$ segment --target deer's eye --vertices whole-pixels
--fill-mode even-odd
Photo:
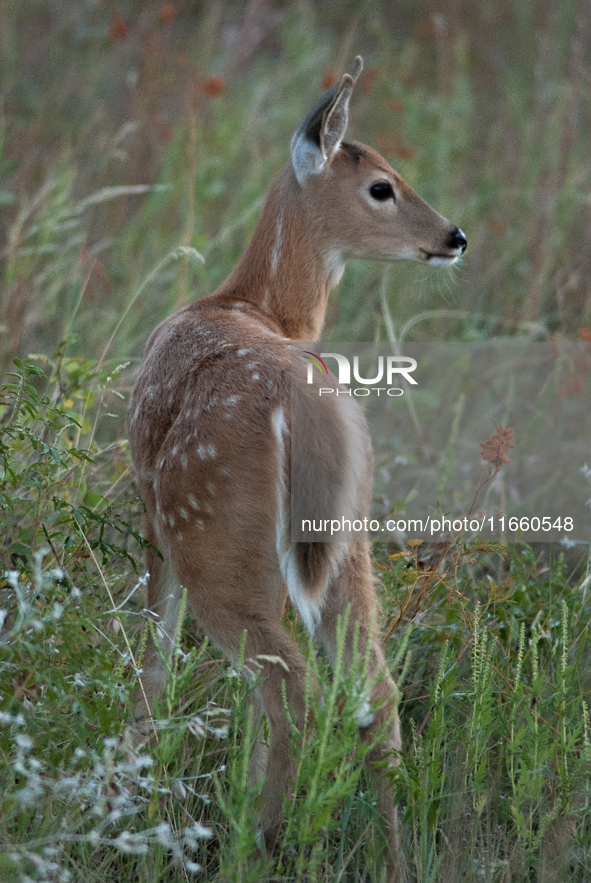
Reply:
[[[382,201],[390,198],[394,199],[394,193],[391,184],[388,182],[379,182],[374,184],[369,188],[369,192],[372,197],[378,201]]]

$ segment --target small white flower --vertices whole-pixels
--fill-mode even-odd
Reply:
[[[170,826],[167,822],[162,822],[155,828],[154,832],[159,843],[166,847],[171,847],[174,843],[174,838]]]
[[[225,727],[209,727],[209,732],[214,736],[218,738],[223,739],[227,738],[229,731],[229,727],[223,726]]]
[[[186,788],[183,783],[180,779],[175,779],[172,784],[171,789],[173,795],[176,800],[180,802],[184,802],[186,800],[187,792]]]
[[[187,727],[192,734],[198,737],[205,736],[205,725],[202,719],[198,715],[188,722]]]
[[[113,842],[116,847],[122,852],[130,854],[140,855],[148,853],[148,845],[142,835],[138,834],[133,834],[128,831],[123,831]]]
[[[152,766],[154,762],[152,757],[148,754],[142,753],[143,754],[138,754],[134,760],[134,768],[138,770]]]
[[[198,840],[209,839],[213,836],[213,831],[209,828],[197,822],[185,829],[183,840],[186,845],[194,847],[197,845]]]

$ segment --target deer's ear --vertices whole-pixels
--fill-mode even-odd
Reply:
[[[297,179],[300,184],[310,175],[319,174],[341,143],[347,127],[349,102],[355,84],[363,68],[362,58],[357,55],[351,74],[344,74],[340,83],[331,88],[312,109],[294,135],[291,144],[291,156],[293,166]]]

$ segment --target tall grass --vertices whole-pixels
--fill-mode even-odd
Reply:
[[[0,399],[0,612],[0,879],[19,881],[262,879],[254,848],[257,822],[246,774],[252,730],[247,682],[188,623],[173,659],[159,726],[148,747],[135,751],[128,730],[144,641],[141,505],[134,488],[124,427],[125,401],[145,340],[155,324],[177,305],[209,292],[226,276],[248,240],[272,177],[286,159],[292,131],[323,88],[361,52],[367,69],[353,102],[350,135],[377,147],[421,194],[466,231],[470,245],[454,277],[410,266],[351,265],[329,307],[325,339],[387,340],[389,317],[406,338],[477,340],[493,335],[591,337],[589,32],[583,0],[488,4],[325,3],[139,3],[24,4],[6,0],[2,7],[0,179],[2,395]],[[456,545],[426,590],[420,544],[374,548],[389,661],[402,692],[403,752],[395,777],[411,879],[419,881],[584,881],[590,879],[589,593],[591,573],[587,550]],[[356,671],[327,670],[290,610],[286,624],[301,642],[322,689],[313,727],[298,744],[298,778],[270,873],[287,880],[381,880],[384,842],[354,722]]]
[[[93,364],[70,360],[60,352],[42,368],[29,361],[18,365],[3,390],[2,474],[4,581],[1,591],[0,758],[4,782],[2,797],[2,872],[7,880],[121,879],[183,879],[192,874],[255,881],[263,872],[256,857],[256,793],[246,781],[250,744],[255,737],[247,698],[252,686],[188,627],[173,656],[166,694],[158,710],[158,726],[149,746],[137,752],[131,741],[132,703],[147,633],[141,605],[141,539],[126,485],[126,443],[101,447],[98,429],[104,398],[116,395],[119,381]],[[546,880],[559,873],[583,882],[590,874],[589,792],[590,780],[588,591],[591,561],[536,554],[527,546],[454,546],[445,569],[426,577],[417,540],[388,558],[376,547],[390,664],[403,693],[404,751],[394,775],[402,812],[404,849],[415,880]],[[384,844],[374,798],[360,763],[367,751],[357,733],[358,684],[364,683],[364,647],[349,672],[336,660],[331,673],[310,644],[306,649],[310,667],[323,692],[309,732],[293,736],[299,766],[294,797],[285,807],[286,822],[275,855],[275,871],[286,879],[353,880],[361,873],[380,880]],[[287,625],[304,642],[302,630],[291,610]]]

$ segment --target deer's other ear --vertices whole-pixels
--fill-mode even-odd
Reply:
[[[363,68],[362,58],[357,55],[351,74],[344,74],[340,83],[331,88],[312,109],[294,135],[291,144],[291,156],[293,166],[297,179],[300,184],[310,175],[319,174],[341,143],[347,127],[349,103],[354,86]]]

